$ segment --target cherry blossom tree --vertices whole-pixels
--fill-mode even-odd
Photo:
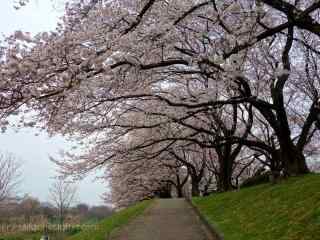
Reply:
[[[1,51],[0,74],[0,98],[1,128],[11,124],[6,118],[12,114],[32,115],[35,121],[21,117],[22,123],[47,129],[51,134],[60,133],[71,136],[87,147],[82,154],[68,153],[66,158],[59,163],[65,173],[74,174],[83,174],[93,169],[106,166],[119,160],[144,165],[146,159],[160,160],[159,156],[169,152],[175,158],[181,157],[181,147],[193,143],[192,149],[188,149],[189,155],[214,150],[218,157],[219,167],[218,183],[220,190],[232,189],[232,178],[235,166],[247,166],[247,162],[240,164],[242,150],[246,149],[255,152],[255,160],[268,166],[275,175],[280,174],[287,176],[308,173],[306,157],[313,145],[317,145],[317,136],[320,124],[319,79],[319,15],[320,3],[316,1],[255,0],[201,1],[117,0],[109,1],[89,0],[85,1],[67,1],[65,15],[55,31],[34,36],[18,31],[6,39],[6,47]],[[208,170],[200,159],[196,164],[200,167],[193,176]],[[125,176],[132,166],[126,166],[122,172]]]
[[[105,195],[105,200],[113,203],[116,208],[126,207],[136,202],[157,196],[164,197],[162,196],[171,197],[171,186],[177,185],[176,180],[169,167],[165,166],[158,161],[148,160],[145,161],[131,162],[127,159],[124,161],[113,164],[112,170],[108,172],[106,176],[107,180],[110,183],[111,191]]]

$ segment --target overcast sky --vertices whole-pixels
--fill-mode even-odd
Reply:
[[[10,129],[5,133],[0,135],[0,152],[12,152],[21,160],[23,168],[23,180],[20,189],[20,194],[28,193],[38,198],[42,201],[48,201],[48,189],[54,180],[52,179],[55,175],[55,165],[50,161],[48,156],[58,156],[59,149],[68,149],[73,143],[67,142],[64,138],[56,136],[50,139],[46,133],[41,133],[37,136],[37,131],[30,129],[24,129],[16,133],[14,129]],[[13,8],[13,0],[1,0],[0,17],[0,33],[7,35],[16,30],[20,30],[35,33],[40,31],[53,30],[61,13],[52,7],[52,0],[32,0],[30,4],[18,11]],[[101,203],[100,196],[105,191],[105,187],[101,182],[93,181],[95,177],[93,174],[79,184],[78,200],[92,205]]]

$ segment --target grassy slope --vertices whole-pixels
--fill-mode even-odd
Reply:
[[[133,206],[122,210],[116,213],[115,213],[110,217],[102,221],[98,224],[96,228],[85,230],[67,239],[68,240],[105,240],[110,233],[112,231],[126,224],[132,219],[137,216],[143,213],[144,210],[149,206],[152,201],[148,200],[150,201],[145,201],[137,204]]]
[[[276,185],[266,184],[244,189],[239,191],[224,193],[203,198],[194,198],[193,202],[210,223],[214,225],[224,236],[225,240],[305,240],[320,240],[320,175],[313,174],[301,177],[292,178],[280,184]]]

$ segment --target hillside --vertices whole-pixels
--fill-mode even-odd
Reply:
[[[277,185],[266,184],[248,188],[238,191],[216,194],[203,198],[194,198],[193,202],[208,221],[211,224],[223,235],[225,240],[272,240],[276,239],[281,240],[315,240],[320,239],[320,175],[316,174],[311,174],[306,176],[292,178]]]

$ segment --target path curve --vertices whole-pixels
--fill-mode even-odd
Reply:
[[[195,212],[195,211],[187,201],[183,199],[157,199],[150,208],[146,210],[144,214],[131,221],[128,225],[124,227],[112,234],[109,239],[114,240],[214,240],[214,238],[202,222],[199,217]]]

